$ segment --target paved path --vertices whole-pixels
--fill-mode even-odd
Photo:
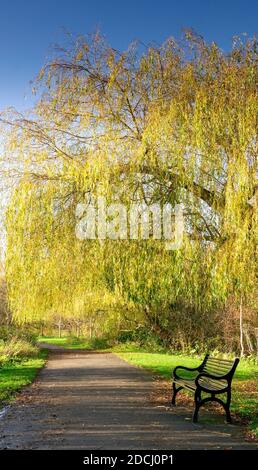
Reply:
[[[198,449],[225,449],[258,448],[252,444],[244,442],[238,426],[219,424],[194,425],[189,421],[190,413],[178,408],[170,412],[164,407],[155,406],[149,398],[154,385],[151,374],[128,364],[113,354],[105,353],[66,352],[60,351],[51,352],[48,363],[32,386],[26,388],[4,416],[0,417],[0,448],[23,449],[105,449],[114,450],[118,449],[153,450]]]

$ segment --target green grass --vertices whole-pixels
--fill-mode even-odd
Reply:
[[[254,364],[254,360],[245,359],[241,359],[233,379],[232,386],[232,398],[231,411],[245,423],[248,423],[248,428],[252,434],[258,437],[257,400],[258,396],[256,382],[258,370],[258,366]],[[178,365],[184,365],[190,367],[194,367],[200,364],[202,357],[191,357],[184,355],[143,352],[136,348],[132,351],[126,351],[126,348],[120,347],[115,347],[114,352],[123,359],[133,364],[147,369],[152,371],[158,375],[167,379],[171,378],[171,370]]]
[[[126,360],[136,365],[150,369],[162,376],[169,378],[171,377],[171,370],[178,365],[184,365],[188,367],[195,367],[199,365],[203,358],[203,356],[193,356],[193,357],[181,354],[159,353],[153,353],[142,351],[138,349],[131,351],[127,351],[118,346],[112,349],[115,352]],[[234,377],[239,381],[255,378],[255,376],[258,372],[258,366],[251,360],[242,359],[239,364],[235,373]]]
[[[48,344],[60,346],[67,349],[85,349],[89,350],[100,349],[106,349],[108,345],[107,344],[106,340],[97,338],[89,339],[73,337],[74,336],[67,336],[59,338],[60,337],[53,337],[39,336],[37,340],[39,344],[40,343],[48,343]]]
[[[13,398],[14,398],[16,393],[20,391],[24,386],[30,384],[34,379],[39,369],[41,369],[45,363],[47,355],[47,351],[40,351],[36,357],[30,358],[23,358],[19,360],[6,361],[2,365],[0,369],[0,405],[3,405],[7,403]]]

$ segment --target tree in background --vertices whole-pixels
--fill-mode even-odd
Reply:
[[[208,44],[189,30],[182,41],[168,40],[161,46],[151,46],[146,49],[134,43],[123,53],[112,49],[99,34],[91,38],[80,37],[68,48],[57,51],[56,58],[42,69],[36,85],[41,98],[29,116],[7,115],[3,121],[11,128],[6,144],[4,171],[18,180],[7,215],[8,244],[6,262],[9,302],[15,318],[21,322],[58,315],[84,317],[99,309],[107,312],[106,322],[111,329],[123,318],[130,321],[145,321],[161,336],[176,347],[226,346],[229,338],[223,332],[234,330],[229,347],[236,350],[243,341],[243,323],[254,326],[255,292],[255,237],[257,221],[256,170],[257,138],[257,47],[256,40],[234,40],[232,51],[225,55],[214,43]],[[114,195],[128,207],[132,202],[184,204],[186,232],[183,245],[176,253],[167,251],[162,240],[79,241],[75,236],[75,209],[78,203],[84,202],[86,196],[105,196],[108,201],[114,201]]]

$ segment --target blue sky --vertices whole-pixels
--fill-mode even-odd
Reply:
[[[214,40],[224,50],[230,49],[232,35],[244,33],[252,36],[257,29],[258,13],[258,0],[131,0],[127,1],[115,0],[0,0],[0,110],[7,106],[14,106],[21,110],[30,106],[31,102],[29,81],[35,77],[38,71],[50,54],[50,45],[54,43],[62,43],[64,36],[64,28],[75,34],[89,33],[99,28],[106,36],[111,44],[118,49],[124,49],[133,39],[140,39],[145,43],[153,41],[161,42],[170,35],[179,36],[183,27],[192,27],[209,41]]]

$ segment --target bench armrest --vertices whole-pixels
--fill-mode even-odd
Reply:
[[[191,368],[183,366],[176,366],[173,371],[173,376],[174,378],[178,378],[177,371],[178,369],[182,369],[188,371],[199,371],[199,367],[193,368]]]
[[[192,368],[187,367],[183,366],[176,366],[174,369],[172,374],[174,378],[179,378],[177,374],[177,370],[179,369],[183,369],[184,370],[193,372],[194,371],[198,371],[200,372],[202,370],[203,366],[206,362],[209,356],[207,353],[203,361],[198,367]]]

